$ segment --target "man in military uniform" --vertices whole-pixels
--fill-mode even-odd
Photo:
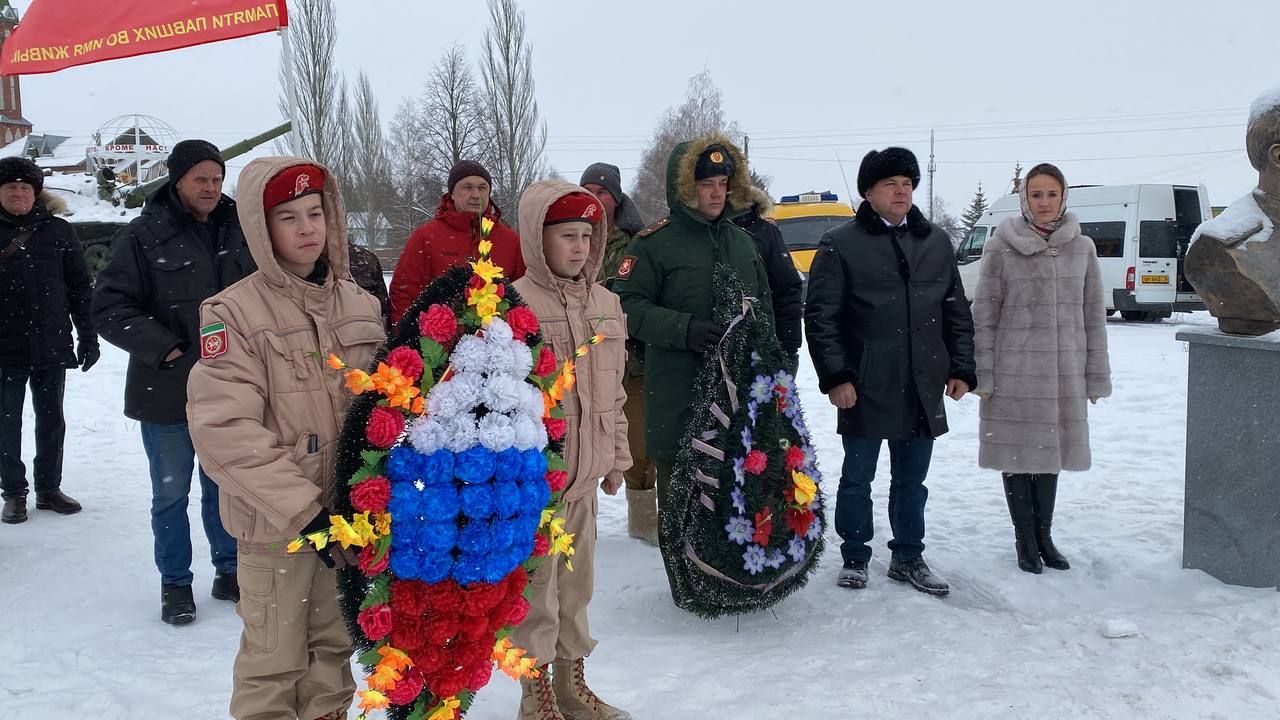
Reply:
[[[358,286],[378,299],[384,324],[389,328],[389,296],[386,282],[379,259],[374,252],[363,246],[349,242],[349,260],[352,277]]]
[[[659,512],[665,512],[664,499],[681,437],[688,423],[693,386],[702,354],[714,349],[726,330],[711,321],[712,275],[716,263],[724,263],[735,269],[747,293],[760,299],[757,309],[773,313],[765,269],[751,237],[730,221],[747,209],[751,185],[745,157],[724,135],[713,134],[676,145],[667,164],[667,195],[669,215],[640,232],[620,261],[613,287],[621,299],[631,336],[645,344],[644,398],[646,451],[656,464]]]
[[[628,506],[628,531],[631,536],[656,546],[658,527],[655,463],[645,453],[643,384],[644,368],[644,343],[630,338],[627,343],[628,352],[623,384],[628,397],[623,410],[628,420],[629,443],[633,461],[632,467],[624,473]],[[608,163],[594,163],[584,171],[579,184],[598,197],[605,210],[609,231],[597,280],[612,290],[623,256],[634,237],[645,225],[633,202],[622,190],[619,168]]]

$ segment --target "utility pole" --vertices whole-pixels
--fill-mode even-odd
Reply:
[[[744,157],[749,160],[749,156],[750,142],[749,136],[744,135],[744,150],[743,148]]]
[[[935,133],[931,128],[930,135],[930,153],[928,167],[929,189],[928,187],[929,197],[929,220],[932,222],[934,218],[934,176],[936,167],[935,160]]]

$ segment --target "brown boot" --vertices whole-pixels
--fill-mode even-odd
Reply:
[[[631,715],[604,702],[586,685],[583,658],[571,661],[557,659],[554,664],[553,685],[556,700],[566,720],[631,720]]]
[[[658,546],[658,527],[659,519],[657,507],[656,489],[638,490],[627,488],[626,493],[628,508],[628,531],[630,536],[653,546]]]
[[[550,664],[538,668],[539,676],[531,679],[525,678],[520,680],[521,690],[521,698],[518,712],[517,720],[567,720],[558,707],[556,697],[552,688],[552,682],[550,674]]]

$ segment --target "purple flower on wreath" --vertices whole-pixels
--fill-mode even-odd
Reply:
[[[745,517],[741,516],[736,516],[731,518],[725,527],[728,537],[730,541],[740,545],[745,545],[750,541],[754,532],[752,522]]]
[[[798,415],[800,411],[799,403],[792,396],[785,404],[783,408],[783,413],[786,418],[794,420]]]
[[[802,447],[804,454],[804,466],[810,470],[807,474],[812,475],[816,473],[816,453],[812,445],[811,445],[806,442]]]
[[[751,365],[753,368],[763,359],[757,352],[753,350],[750,355]]]
[[[743,554],[744,564],[744,569],[754,575],[758,574],[764,570],[766,556],[763,548],[753,543],[747,549]]]
[[[806,547],[804,541],[797,537],[793,536],[790,540],[787,552],[795,562],[800,562],[804,560],[806,552]]]
[[[745,501],[745,497],[741,487],[735,487],[731,492],[731,499],[733,507],[740,513],[746,515]]]
[[[776,384],[787,391],[787,395],[795,396],[794,376],[784,370],[780,370],[776,376]]]
[[[781,550],[776,548],[769,551],[765,561],[766,566],[772,569],[779,569],[785,561],[786,558]]]
[[[743,457],[735,458],[733,466],[734,475],[736,484],[741,485],[745,484],[745,472],[744,468],[745,460],[745,452]]]
[[[761,375],[757,375],[750,389],[750,398],[760,403],[768,402],[773,393],[773,379],[769,376]]]
[[[806,538],[811,541],[816,541],[821,535],[823,531],[822,524],[820,519],[815,519],[810,525]]]
[[[741,435],[740,436],[743,447],[743,452],[744,456],[752,449],[753,443],[753,438],[750,426],[744,426],[741,431]]]
[[[747,411],[748,417],[752,426],[756,425],[757,419],[758,402],[750,400],[747,406]]]

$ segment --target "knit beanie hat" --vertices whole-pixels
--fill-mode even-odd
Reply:
[[[218,148],[208,141],[197,139],[188,139],[174,145],[167,160],[169,176],[175,182],[179,180],[197,164],[206,160],[211,160],[217,163],[225,174],[225,163]]]
[[[467,177],[476,176],[482,178],[492,186],[492,179],[488,170],[479,162],[472,160],[461,160],[452,167],[448,175],[447,184],[447,191],[452,192],[457,183]]]

